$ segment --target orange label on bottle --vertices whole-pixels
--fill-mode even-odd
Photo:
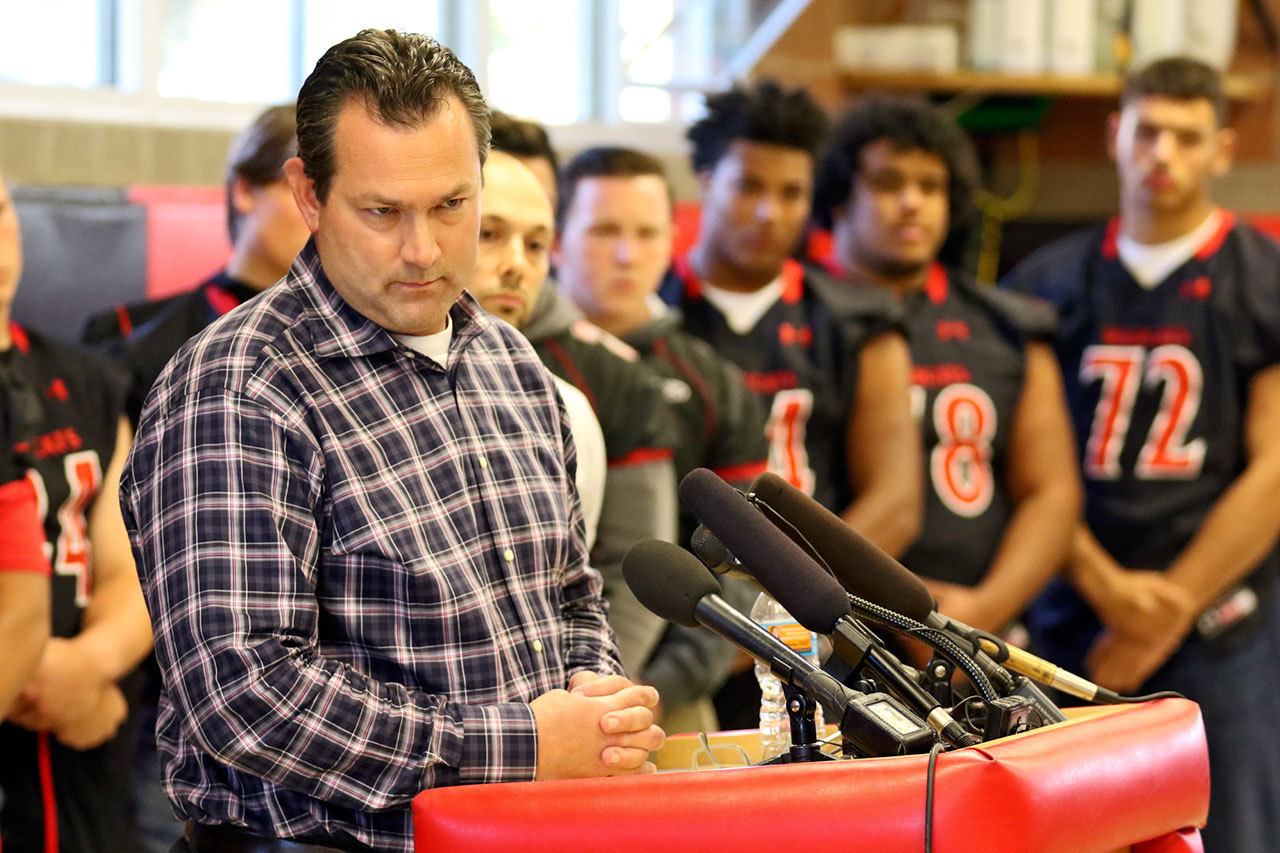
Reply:
[[[809,654],[812,650],[812,634],[808,629],[797,623],[788,623],[768,625],[768,631],[783,643],[799,654]]]

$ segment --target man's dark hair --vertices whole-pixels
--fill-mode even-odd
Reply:
[[[241,217],[231,200],[232,184],[238,177],[254,187],[264,187],[284,178],[283,167],[285,162],[297,153],[296,110],[293,102],[269,107],[257,116],[232,142],[226,161],[227,217],[230,240],[234,244],[238,237]]]
[[[666,189],[669,202],[674,203],[674,194],[662,164],[657,158],[637,150],[620,147],[600,146],[586,149],[578,154],[567,163],[560,174],[558,188],[558,198],[556,214],[557,230],[561,228],[573,202],[578,185],[585,179],[596,177],[630,177],[655,176],[661,179]]]
[[[950,231],[953,235],[968,227],[974,213],[973,196],[978,180],[976,156],[969,138],[952,119],[921,98],[869,95],[855,104],[839,123],[817,172],[813,202],[814,219],[821,228],[832,228],[835,209],[847,203],[852,198],[864,148],[884,139],[897,151],[920,150],[939,157],[947,169]]]
[[[559,161],[546,130],[543,126],[531,120],[515,117],[495,109],[491,116],[491,147],[495,150],[502,151],[518,158],[540,158],[548,161],[554,174],[559,172]]]
[[[410,129],[420,127],[439,113],[449,96],[455,96],[466,109],[472,123],[481,165],[487,156],[490,140],[489,108],[470,69],[447,48],[425,35],[386,30],[366,29],[326,50],[300,89],[297,104],[298,149],[308,177],[314,181],[318,200],[325,202],[335,170],[334,133],[339,112],[349,101],[363,102],[372,117],[382,123]]]
[[[706,115],[691,126],[686,135],[693,145],[692,162],[694,173],[713,169],[735,140],[740,140],[802,150],[816,158],[828,128],[827,116],[813,99],[801,89],[787,90],[769,79],[753,85],[736,84],[728,91],[706,95]]]
[[[1199,60],[1188,57],[1168,57],[1154,62],[1130,74],[1125,81],[1120,101],[1122,107],[1144,97],[1156,96],[1180,100],[1208,100],[1212,106],[1219,126],[1225,125],[1227,117],[1227,101],[1222,88],[1221,75],[1214,68]]]

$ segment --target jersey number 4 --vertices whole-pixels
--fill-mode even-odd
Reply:
[[[45,554],[56,574],[74,576],[76,580],[76,604],[81,607],[88,605],[90,589],[90,543],[88,534],[87,515],[88,507],[101,489],[103,479],[99,455],[95,450],[82,450],[64,456],[64,470],[69,488],[67,497],[57,510],[58,532],[57,543],[44,542]],[[49,509],[48,493],[42,475],[34,469],[28,469],[27,474],[36,491],[40,520],[44,525]]]
[[[1137,346],[1095,345],[1085,348],[1080,369],[1080,379],[1087,384],[1100,379],[1101,389],[1085,453],[1084,467],[1086,475],[1094,479],[1113,480],[1121,475],[1120,462],[1140,384],[1152,387],[1163,384],[1163,391],[1159,408],[1137,457],[1134,474],[1140,479],[1189,479],[1198,476],[1204,461],[1206,442],[1202,437],[1189,442],[1185,439],[1200,407],[1203,384],[1202,369],[1194,354],[1183,346],[1168,344],[1150,350]]]
[[[807,424],[812,413],[814,401],[812,392],[806,389],[790,389],[778,392],[774,397],[766,430],[769,449],[768,456],[768,469],[808,495],[813,495],[816,479],[815,473],[811,466],[806,447]]]

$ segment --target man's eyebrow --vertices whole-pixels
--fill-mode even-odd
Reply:
[[[481,218],[482,223],[490,220],[496,224],[511,226],[515,224],[510,218],[499,213],[482,213]],[[545,232],[549,233],[553,230],[549,224],[539,223],[530,228],[530,232]]]
[[[404,201],[377,191],[354,195],[354,202],[359,205],[401,208],[408,206]],[[456,185],[431,201],[432,206],[451,199],[474,192],[474,184],[464,181]]]
[[[1206,133],[1205,129],[1197,125],[1166,121],[1158,121],[1149,119],[1139,118],[1137,122],[1137,126],[1144,129],[1169,130],[1179,133],[1192,133],[1203,135]]]

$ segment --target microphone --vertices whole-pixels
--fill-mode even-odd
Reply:
[[[621,564],[624,578],[639,601],[656,614],[669,621],[686,626],[703,625],[765,665],[778,679],[822,706],[831,719],[839,720],[839,730],[852,746],[867,756],[928,752],[934,741],[933,733],[912,712],[883,693],[864,694],[850,689],[805,659],[722,599],[719,594],[721,589],[718,579],[692,555],[672,543],[659,540],[644,540],[631,547]]]
[[[973,657],[982,669],[1006,694],[1021,689],[991,656],[1008,657],[1000,662],[1013,671],[1087,701],[1109,702],[1118,700],[1119,696],[1016,647],[999,644],[980,636],[980,632],[937,611],[935,602],[926,585],[912,572],[838,517],[776,475],[765,472],[751,486],[752,493],[794,528],[794,535],[802,536],[825,561],[840,584],[850,593],[930,627],[971,639],[975,634],[979,635]],[[1045,710],[1052,708],[1051,718],[1065,719],[1048,698],[1031,696]]]
[[[741,569],[741,564],[728,551],[723,544],[705,525],[699,524],[694,531],[691,537],[690,550],[708,568],[717,574],[722,575],[732,571]]]
[[[973,745],[981,741],[961,727],[933,696],[904,674],[901,664],[851,615],[847,594],[796,544],[771,524],[763,524],[761,514],[742,494],[706,468],[692,470],[680,483],[680,498],[741,562],[744,568],[764,586],[802,626],[821,634],[831,635],[835,650],[853,671],[864,664],[876,672],[893,693],[912,705],[941,736],[956,746]]]

